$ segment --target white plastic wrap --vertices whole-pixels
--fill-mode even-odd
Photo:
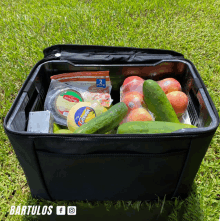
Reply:
[[[140,79],[134,78],[127,83],[122,85],[120,89],[120,101],[125,103],[126,104],[128,108],[128,112],[120,124],[132,121],[154,121],[155,119],[153,113],[148,110],[147,106],[144,101],[143,90],[143,84],[144,80]]]
[[[51,76],[51,81],[45,101],[44,105],[44,109],[51,111],[54,117],[56,123],[62,125],[67,126],[67,116],[70,110],[76,103],[80,102],[95,101],[100,102],[101,105],[105,107],[109,107],[113,101],[110,94],[112,86],[110,80],[108,71],[98,72],[77,72],[57,75]]]

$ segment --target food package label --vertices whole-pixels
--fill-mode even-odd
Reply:
[[[80,102],[93,102],[95,101],[100,103],[102,107],[109,107],[113,101],[110,94],[112,88],[111,83],[109,76],[109,71],[100,71],[96,72],[90,71],[92,72],[79,72],[67,73],[51,76],[51,82],[49,87],[44,105],[44,110],[48,110],[52,112],[56,123],[62,125],[67,126],[67,116],[71,108],[75,105]]]

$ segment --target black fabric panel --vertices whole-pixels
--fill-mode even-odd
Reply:
[[[175,189],[181,173],[185,161],[187,150],[164,154],[156,154],[153,156],[145,154],[105,154],[83,155],[69,155],[49,153],[41,151],[37,151],[43,175],[50,194],[53,200],[87,200],[92,201],[101,200],[150,200],[157,199],[158,196],[162,198],[167,194],[167,198],[171,197]]]
[[[136,138],[120,137],[90,138],[81,138],[77,137],[75,138],[70,136],[68,137],[44,137],[34,138],[35,145],[36,149],[49,152],[63,154],[79,154],[102,153],[144,153],[149,154],[168,153],[173,151],[184,150],[188,150],[190,143],[191,138],[187,137],[179,137],[181,136],[172,137],[172,139],[168,136],[165,138]]]
[[[41,171],[39,165],[35,150],[34,149],[33,140],[23,136],[18,136],[10,134],[9,139],[13,147],[16,154],[17,159],[18,159],[20,164],[22,167],[26,176],[28,184],[30,188],[32,196],[37,198],[41,198],[49,200],[51,199],[49,195],[48,194]]]
[[[192,139],[191,145],[189,151],[189,155],[183,173],[179,186],[174,195],[175,196],[179,196],[179,195],[184,197],[185,193],[189,191],[191,187],[193,181],[198,171],[202,161],[205,155],[213,136],[213,133],[209,134],[207,134],[203,136],[197,137],[199,138]]]

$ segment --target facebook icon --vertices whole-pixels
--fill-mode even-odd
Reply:
[[[65,215],[66,211],[66,207],[64,206],[57,206],[56,209],[56,214],[59,215]]]

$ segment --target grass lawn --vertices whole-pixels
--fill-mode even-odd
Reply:
[[[111,0],[107,1],[89,0],[68,0],[62,1],[40,0],[36,1],[30,0],[1,0],[0,5],[1,16],[0,21],[1,30],[0,39],[0,134],[0,189],[1,193],[0,204],[0,220],[32,220],[33,217],[12,216],[8,214],[12,205],[62,205],[63,201],[54,203],[32,199],[23,171],[20,166],[10,143],[3,129],[3,121],[25,79],[36,62],[43,58],[42,49],[55,44],[82,44],[122,46],[146,48],[155,48],[175,50],[181,53],[195,64],[220,114],[220,7],[220,0],[204,0],[200,1],[180,0],[173,1],[169,0],[161,1],[157,0],[149,1]],[[195,220],[218,221],[220,213],[220,129],[218,128],[204,159],[194,182],[193,189],[189,197],[185,201],[177,200],[173,202],[160,202],[143,205],[157,215],[161,213],[165,220]],[[129,202],[119,202],[112,204],[105,202],[105,208],[125,206],[136,208],[140,208],[140,202],[133,203]],[[154,220],[149,218],[146,212],[146,220]],[[91,205],[88,203],[81,203],[81,205]]]

